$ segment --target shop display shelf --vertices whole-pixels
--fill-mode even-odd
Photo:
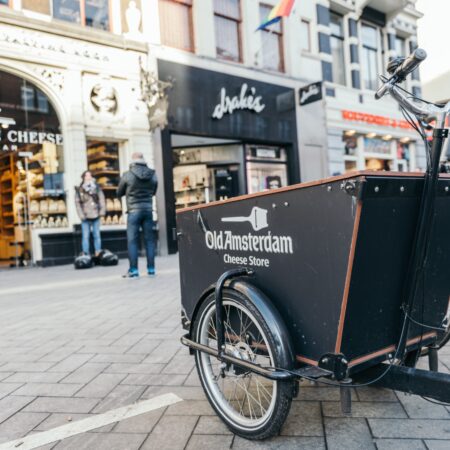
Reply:
[[[194,191],[201,189],[201,190],[209,187],[205,185],[201,185],[203,186],[198,186],[194,187],[184,188],[179,190],[173,191],[176,193],[181,193],[185,192]]]
[[[96,171],[92,171],[92,175],[94,176],[103,175],[118,175],[120,174],[119,170],[100,170]]]
[[[99,187],[103,190],[110,191],[115,191],[117,190],[117,186],[101,186]]]
[[[10,188],[8,189],[2,190],[2,194],[4,194],[11,193],[12,191],[12,189]]]
[[[97,154],[90,156],[88,156],[88,164],[98,162],[104,160],[118,160],[118,155],[115,155],[103,153],[101,154]]]
[[[14,215],[15,214],[11,211],[12,212],[3,212],[2,216],[5,217],[13,217]]]

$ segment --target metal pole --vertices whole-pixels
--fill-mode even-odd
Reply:
[[[30,211],[30,203],[31,205],[30,196],[30,181],[29,176],[28,155],[24,159],[25,164],[26,182],[26,215],[24,215],[26,222],[26,228],[28,229],[29,239],[29,243],[30,249],[29,247],[30,257],[30,265],[33,266],[34,264],[33,252],[32,229],[32,225]]]

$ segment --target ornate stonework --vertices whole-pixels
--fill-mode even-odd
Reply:
[[[56,70],[47,68],[37,67],[33,66],[33,71],[42,78],[49,84],[55,88],[59,91],[62,91],[64,86],[64,76],[63,72]]]

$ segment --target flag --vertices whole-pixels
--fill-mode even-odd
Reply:
[[[276,23],[280,21],[282,17],[288,17],[292,11],[293,5],[295,0],[282,0],[275,6],[274,6],[266,19],[257,29],[256,31],[261,30],[272,24]]]

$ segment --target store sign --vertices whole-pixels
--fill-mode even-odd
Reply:
[[[219,120],[222,119],[225,114],[232,114],[236,110],[249,110],[258,113],[262,112],[266,106],[262,102],[262,96],[256,96],[256,90],[253,86],[249,89],[247,84],[243,83],[240,90],[240,94],[232,97],[228,96],[225,87],[222,87],[220,93],[220,102],[215,106],[212,117]]]
[[[350,121],[362,122],[370,124],[395,128],[407,129],[411,128],[410,124],[405,120],[398,120],[383,116],[369,114],[346,110],[342,110],[342,119]]]
[[[57,145],[63,145],[63,138],[62,134],[42,132],[23,130],[7,130],[9,131],[0,130],[0,140],[7,142],[1,147],[2,151],[16,151],[18,148],[18,144],[43,144],[44,142],[48,142],[53,143]]]
[[[299,90],[299,101],[300,107],[317,101],[322,99],[322,82],[317,82],[308,85],[304,87]]]
[[[292,236],[280,235],[273,235],[271,231],[268,231],[264,234],[254,234],[251,232],[244,234],[237,234],[230,230],[210,231],[209,229],[205,234],[205,243],[207,248],[214,251],[221,250],[228,252],[245,252],[245,255],[233,255],[229,253],[223,253],[223,261],[228,264],[234,264],[247,266],[266,267],[270,267],[269,254],[294,254]],[[249,223],[254,231],[258,232],[269,227],[268,218],[268,210],[254,206],[248,216],[228,217],[223,217],[220,221],[228,223]],[[257,253],[261,255],[256,256],[250,253]]]

